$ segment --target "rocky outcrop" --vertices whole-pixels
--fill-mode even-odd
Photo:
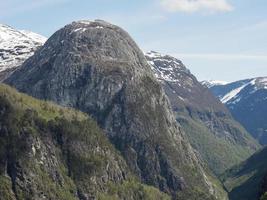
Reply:
[[[57,31],[35,55],[26,61],[23,66],[9,77],[6,82],[24,92],[38,98],[50,100],[64,106],[74,107],[91,115],[105,131],[109,139],[122,154],[131,170],[145,183],[158,187],[163,191],[172,194],[174,198],[187,199],[222,199],[226,198],[224,192],[219,185],[215,184],[209,174],[204,170],[203,163],[197,157],[172,113],[169,101],[162,88],[155,78],[145,57],[136,44],[127,33],[120,28],[103,21],[82,21],[74,22]]]
[[[42,199],[48,199],[52,200],[65,199],[73,200],[77,199],[84,200],[113,198],[111,199],[128,199],[132,200],[145,199],[170,199],[167,195],[161,193],[154,188],[143,185],[133,176],[122,157],[110,143],[96,123],[89,117],[84,114],[74,110],[63,108],[47,102],[43,102],[18,93],[13,89],[4,85],[0,85],[0,193],[1,199],[10,200],[16,199],[17,200],[27,199],[31,200]]]

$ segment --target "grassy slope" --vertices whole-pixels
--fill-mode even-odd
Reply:
[[[222,176],[222,180],[224,181],[225,188],[229,191],[229,195],[231,200],[257,200],[259,197],[262,181],[267,172],[267,148],[264,148],[256,153],[244,162],[236,166],[231,169],[226,171]]]
[[[20,93],[6,85],[0,85],[0,148],[0,196],[7,200],[12,199],[33,199],[33,194],[44,195],[50,199],[77,199],[77,195],[76,191],[86,193],[92,193],[100,199],[168,199],[170,198],[153,187],[144,185],[139,182],[129,173],[125,175],[126,179],[116,183],[110,181],[106,183],[97,178],[105,174],[106,166],[106,162],[110,163],[111,173],[117,173],[112,171],[112,168],[119,164],[122,170],[128,171],[124,161],[117,151],[111,145],[95,122],[88,116],[75,110],[58,106],[49,102],[41,101]],[[42,160],[42,151],[48,152],[52,149],[55,153],[48,157],[55,160]],[[33,152],[34,141],[38,141],[41,147]],[[22,171],[25,176],[28,180],[21,179],[18,177],[18,171]],[[55,177],[50,172],[55,170],[58,174],[60,181],[55,181]],[[54,167],[46,167],[47,162]],[[30,180],[29,187],[24,185]],[[16,169],[16,173],[8,169]],[[15,181],[19,179],[21,182]],[[28,189],[32,189],[29,193]]]
[[[255,152],[246,145],[241,145],[241,142],[235,142],[230,140],[225,137],[217,136],[208,128],[206,124],[197,117],[191,117],[185,114],[186,113],[179,113],[177,116],[178,121],[182,126],[186,133],[192,146],[199,151],[201,155],[215,174],[219,175],[229,168],[235,165],[244,160]],[[228,125],[232,128],[232,134],[237,130],[242,130],[242,128],[237,124],[230,120],[221,118],[220,121]],[[246,138],[246,134],[242,137],[245,138],[249,141],[253,142],[254,140],[251,138]],[[251,144],[257,146],[256,142]],[[240,135],[237,136],[240,137]]]

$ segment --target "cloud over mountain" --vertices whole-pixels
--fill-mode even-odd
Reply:
[[[233,6],[226,0],[161,0],[161,5],[167,10],[171,12],[176,12],[180,11],[185,12],[196,12],[200,11],[217,12],[226,12],[231,11],[233,10]]]

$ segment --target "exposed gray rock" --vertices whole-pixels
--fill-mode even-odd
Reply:
[[[61,105],[73,107],[90,114],[98,122],[117,149],[120,150],[133,172],[144,182],[183,199],[212,199],[217,198],[222,199],[226,198],[224,193],[218,185],[212,183],[209,175],[203,168],[202,162],[198,159],[173,115],[169,102],[160,84],[155,78],[145,57],[142,52],[128,34],[120,28],[98,19],[97,21],[78,21],[66,26],[55,33],[35,55],[25,62],[23,66],[9,77],[5,82],[24,92],[38,98],[51,100]]]
[[[138,200],[142,199],[153,200],[170,200],[169,196],[152,187],[140,183],[132,173],[121,155],[109,141],[102,131],[92,119],[85,114],[71,109],[67,109],[51,103],[41,101],[20,93],[6,85],[0,84],[0,195],[0,199],[7,200],[37,200],[41,199],[58,200],[86,200],[105,199],[109,198],[116,199]]]

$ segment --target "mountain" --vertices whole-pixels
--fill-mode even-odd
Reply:
[[[22,31],[16,30],[15,29],[11,27],[6,25],[0,24],[0,81],[6,78],[11,72],[15,70],[16,67],[20,65],[28,58],[33,55],[36,50],[41,46],[43,45],[46,40],[46,38],[42,36],[32,32],[23,30]]]
[[[201,84],[209,88],[215,86],[221,85],[225,85],[229,83],[225,81],[215,80],[209,80],[207,81],[201,81]]]
[[[1,199],[7,200],[30,199],[28,200],[40,199],[61,200],[90,199],[129,199],[133,200],[146,199],[170,199],[167,195],[160,192],[154,188],[140,183],[132,174],[127,166],[125,161],[119,153],[110,143],[96,123],[93,119],[82,113],[74,110],[61,107],[48,102],[37,100],[26,95],[18,93],[17,91],[5,85],[0,84],[0,91],[0,193]]]
[[[261,144],[266,145],[267,143],[267,82],[267,77],[261,77],[257,78],[249,79],[238,81],[224,85],[219,85],[210,87],[210,90],[228,107],[235,119],[241,123],[255,139],[256,138]]]
[[[234,120],[225,106],[217,99],[213,95],[206,87],[203,87],[184,65],[181,61],[171,56],[162,54],[155,52],[148,52],[146,56],[148,61],[151,65],[151,67],[157,78],[162,85],[166,93],[170,100],[171,105],[176,115],[176,119],[185,131],[191,144],[202,156],[214,173],[218,175],[234,165],[244,160],[257,150],[259,146],[251,136],[246,132],[242,126]]]
[[[256,153],[248,159],[240,164],[225,172],[221,179],[224,181],[225,188],[229,191],[229,196],[230,200],[266,200],[267,194],[267,149],[266,147],[260,151]]]
[[[180,126],[176,121],[168,100],[161,86],[156,79],[144,55],[137,45],[125,31],[118,27],[101,20],[91,21],[86,20],[74,22],[64,27],[52,35],[44,45],[4,82],[16,87],[20,91],[41,99],[50,100],[64,106],[76,108],[87,113],[94,118],[110,140],[123,156],[131,170],[142,182],[154,186],[167,193],[172,195],[174,199],[206,199],[227,199],[226,195],[219,183],[209,172],[204,164],[197,156]]]

